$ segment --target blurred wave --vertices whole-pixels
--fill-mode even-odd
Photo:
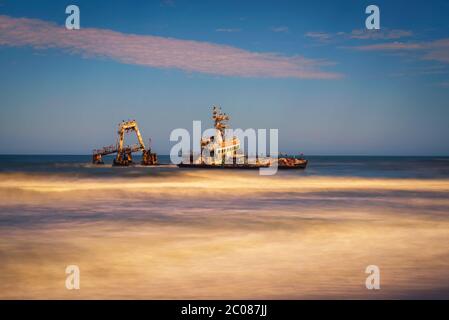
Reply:
[[[173,166],[120,168],[90,166],[88,157],[69,156],[56,159],[49,156],[26,160],[1,157],[0,180],[0,298],[82,298],[192,299],[200,298],[449,298],[449,183],[447,158],[382,159],[316,159],[306,171],[281,172],[275,176],[259,176],[256,171],[232,171],[182,170]],[[75,292],[64,289],[65,267],[70,264],[79,265],[81,272],[81,290]],[[365,267],[372,263],[381,268],[381,290],[373,292],[365,288]]]

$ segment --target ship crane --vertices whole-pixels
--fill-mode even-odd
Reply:
[[[141,135],[136,120],[129,120],[127,121],[122,121],[119,125],[117,142],[116,144],[93,150],[93,156],[92,160],[94,164],[102,164],[104,163],[102,159],[103,156],[116,153],[113,163],[115,165],[122,166],[126,166],[133,163],[132,158],[132,153],[142,151],[142,165],[153,165],[157,164],[157,155],[151,152],[151,147],[146,149]],[[125,134],[135,132],[138,142],[138,143],[130,146],[125,144],[124,146]]]

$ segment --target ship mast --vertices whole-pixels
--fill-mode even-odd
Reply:
[[[213,114],[212,118],[214,122],[215,129],[219,131],[221,135],[223,142],[225,138],[225,129],[229,127],[228,126],[227,122],[230,118],[227,114],[222,112],[220,107],[218,106],[213,106]]]

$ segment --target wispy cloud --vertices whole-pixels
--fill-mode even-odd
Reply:
[[[395,42],[391,42],[389,43],[382,43],[367,45],[348,47],[360,51],[385,51],[394,50],[392,51],[399,50],[411,50],[422,49],[422,45],[418,43],[411,43]]]
[[[379,30],[357,29],[353,30],[350,32],[342,32],[330,33],[326,32],[316,31],[307,32],[305,36],[322,44],[337,42],[354,39],[355,40],[387,40],[398,39],[406,37],[411,37],[413,34],[413,32],[407,30],[383,28]]]
[[[112,59],[122,63],[139,65],[158,68],[172,68],[179,69],[189,72],[196,72],[228,76],[284,78],[288,77],[310,79],[334,79],[342,76],[338,73],[323,71],[322,67],[329,65],[328,61],[307,58],[300,56],[285,56],[273,53],[262,53],[245,50],[235,47],[204,42],[177,39],[146,35],[127,34],[105,29],[89,28],[83,28],[79,30],[66,30],[63,26],[37,19],[16,18],[0,15],[0,46],[28,46],[37,49],[58,48],[73,54],[79,54],[86,58],[93,57],[102,57]]]
[[[353,40],[383,40],[383,42],[372,43],[359,45],[353,45],[339,46],[342,48],[348,48],[359,51],[382,51],[397,55],[403,55],[407,52],[419,53],[419,58],[426,60],[431,60],[445,63],[449,63],[449,38],[425,42],[421,41],[399,41],[399,39],[405,38],[413,36],[413,32],[407,30],[383,28],[379,30],[356,29],[349,32],[341,32],[333,33],[319,32],[315,31],[306,33],[305,36],[321,44],[337,43],[346,42]],[[389,40],[397,40],[392,42],[385,42]]]
[[[175,7],[175,1],[173,0],[162,0],[161,3],[162,6],[171,7]]]
[[[449,88],[449,81],[445,81],[447,82],[441,82],[436,85],[443,88]]]
[[[449,38],[446,38],[438,40],[429,43],[425,45],[428,49],[423,58],[423,59],[430,60],[434,60],[446,63],[449,63]]]
[[[404,72],[398,72],[391,75],[401,77],[406,76],[421,75],[425,76],[432,75],[442,75],[448,73],[447,66],[449,63],[449,38],[445,38],[443,39],[428,41],[402,42],[385,42],[367,45],[345,47],[347,48],[359,51],[370,52],[379,52],[399,56],[408,60],[424,60],[431,61],[438,64],[423,67],[419,70],[408,70]],[[444,88],[449,87],[449,82],[445,81],[435,85]]]
[[[221,32],[229,32],[227,33],[239,32],[242,30],[238,28],[218,28],[214,31]]]
[[[331,40],[333,36],[333,35],[328,33],[322,32],[318,32],[314,31],[316,32],[307,32],[305,35],[306,37],[311,38],[320,42],[327,42]]]
[[[347,47],[359,51],[378,51],[391,52],[412,51],[416,51],[421,53],[420,58],[424,60],[431,60],[445,63],[449,63],[449,38],[440,39],[428,42],[393,42],[373,44],[374,45],[357,46]]]
[[[444,64],[431,64],[433,65],[413,66],[408,66],[407,68],[400,71],[391,73],[390,75],[394,77],[419,76],[445,75],[449,74],[449,66],[448,66]]]
[[[406,30],[394,29],[390,29],[384,28],[379,30],[357,29],[352,31],[348,36],[353,39],[362,39],[379,40],[383,40],[398,39],[406,37],[410,37],[414,34],[410,31]]]
[[[272,26],[271,31],[279,33],[285,33],[289,32],[289,28],[286,26],[275,26],[277,27],[273,27]]]

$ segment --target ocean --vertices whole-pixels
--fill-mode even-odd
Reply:
[[[421,157],[399,156],[395,157],[389,156],[308,156],[309,163],[307,170],[289,171],[280,171],[277,175],[314,176],[333,176],[395,178],[417,178],[421,179],[444,178],[449,178],[449,157]],[[112,156],[104,157],[105,166],[91,164],[91,155],[0,155],[0,173],[19,173],[50,174],[54,173],[61,174],[74,174],[80,176],[140,176],[146,176],[167,171],[167,167],[172,167],[169,155],[158,155],[158,161],[163,166],[159,168],[140,166],[141,156],[134,156],[135,165],[125,169],[117,167],[112,167]],[[173,172],[173,167],[168,170]],[[180,170],[176,167],[175,171]]]
[[[91,165],[91,156],[15,155],[0,155],[0,299],[92,299],[267,299],[352,298],[361,299],[394,298],[449,298],[449,157],[406,157],[310,156],[306,170],[279,171],[275,176],[260,176],[257,171],[180,169],[170,163],[168,156],[160,156],[161,167],[112,167],[110,157],[103,166]],[[78,265],[80,270],[80,290],[67,290],[65,268],[69,265]],[[365,285],[368,265],[377,265],[380,271],[380,290],[368,290]]]

